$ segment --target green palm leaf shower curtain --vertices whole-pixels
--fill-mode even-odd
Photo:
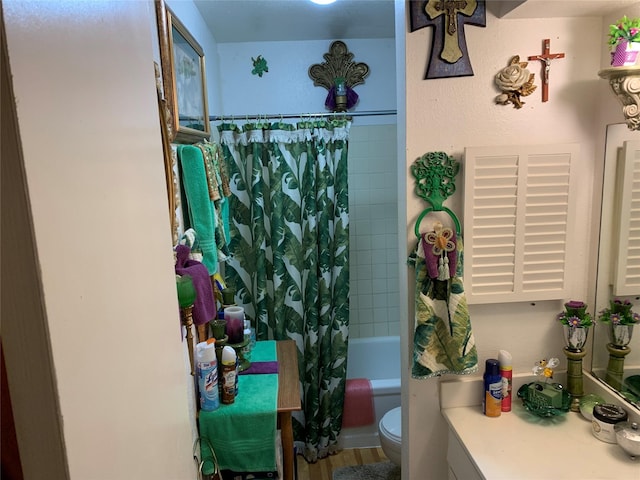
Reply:
[[[303,395],[301,412],[295,412],[293,421],[296,446],[310,462],[335,451],[341,425],[345,385],[349,314],[349,231],[347,173],[348,136],[351,123],[345,120],[321,121],[301,122],[295,125],[278,122],[270,124],[246,124],[241,128],[234,124],[224,123],[219,126],[220,140],[229,171],[232,194],[230,198],[230,259],[226,266],[225,279],[228,285],[236,289],[236,297],[255,321],[258,339],[293,339],[297,343],[299,370]]]

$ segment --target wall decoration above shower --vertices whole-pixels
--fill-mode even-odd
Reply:
[[[253,66],[254,67],[251,72],[253,75],[257,75],[260,77],[262,77],[264,73],[268,73],[269,70],[266,59],[261,56],[263,55],[258,55],[257,58],[251,58]]]
[[[358,95],[352,87],[363,84],[370,71],[367,64],[353,61],[354,54],[349,51],[345,43],[341,41],[334,41],[331,45],[328,53],[323,54],[325,61],[321,64],[315,64],[310,67],[308,72],[310,77],[314,82],[314,86],[323,86],[329,91],[325,101],[325,107],[334,112],[344,112],[354,107],[358,101]]]
[[[170,140],[175,143],[192,144],[210,138],[211,134],[208,115],[204,52],[202,48],[192,35],[173,13],[163,0],[155,1],[164,94],[168,101],[173,121],[173,131],[175,136]]]
[[[527,70],[528,62],[520,62],[520,57],[516,54],[511,60],[508,66],[499,71],[495,76],[495,82],[502,93],[495,98],[496,103],[504,105],[512,103],[515,108],[520,109],[525,102],[521,101],[520,97],[530,95],[537,88],[533,83],[536,75],[531,73]]]
[[[473,76],[473,72],[468,55],[464,28],[465,24],[486,27],[486,11],[485,0],[469,0],[461,2],[456,0],[415,0],[410,2],[410,32],[429,26],[433,26],[432,47],[425,79],[466,76]]]

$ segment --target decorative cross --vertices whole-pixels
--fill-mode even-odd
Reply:
[[[432,47],[425,79],[474,75],[469,61],[464,31],[465,24],[485,27],[486,23],[485,8],[485,0],[410,0],[411,32],[427,26],[434,26]]]
[[[549,75],[550,71],[550,64],[552,60],[566,57],[564,53],[550,53],[550,39],[543,39],[543,47],[544,51],[542,55],[530,56],[529,55],[528,60],[538,60],[544,63],[544,67],[542,71],[542,102],[548,102]]]

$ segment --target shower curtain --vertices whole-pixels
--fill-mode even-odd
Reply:
[[[229,206],[231,239],[229,244],[230,258],[225,267],[225,280],[236,292],[236,297],[255,322],[258,339],[294,339],[297,345],[300,380],[302,387],[302,411],[293,414],[294,436],[298,451],[310,462],[334,452],[341,426],[345,385],[349,314],[349,229],[347,175],[347,157],[350,122],[343,120],[302,121],[295,125],[283,122],[246,124],[242,127],[229,123],[219,124],[220,142],[228,168],[232,193]]]

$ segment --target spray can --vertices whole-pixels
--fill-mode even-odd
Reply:
[[[485,363],[484,384],[483,413],[489,417],[499,417],[501,413],[502,385],[502,380],[499,369],[499,363],[497,359],[487,359]]]
[[[221,359],[221,382],[222,386],[221,395],[223,404],[233,404],[236,394],[237,368],[237,357],[234,349],[228,345],[223,348]]]
[[[502,389],[501,412],[511,412],[512,392],[512,357],[510,353],[505,350],[500,350],[499,353],[498,359],[500,367],[500,372],[502,384]]]
[[[210,339],[205,342],[201,342],[196,345],[197,371],[200,396],[200,406],[203,411],[213,411],[219,407],[218,370],[215,348],[215,339]]]

